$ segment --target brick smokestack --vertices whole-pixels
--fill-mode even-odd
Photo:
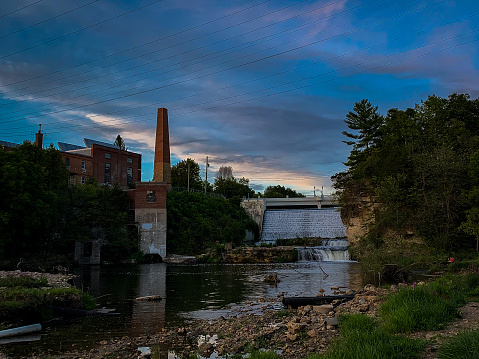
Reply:
[[[37,147],[42,148],[43,148],[43,134],[41,132],[41,124],[39,124],[39,129],[37,133],[35,135],[35,141],[34,143]]]
[[[153,182],[162,182],[171,185],[171,175],[170,152],[169,140],[168,117],[167,109],[163,108],[159,108],[157,118],[156,139],[155,148],[154,173]]]

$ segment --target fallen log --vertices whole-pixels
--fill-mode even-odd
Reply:
[[[335,295],[333,296],[326,296],[304,297],[284,297],[282,301],[283,305],[295,309],[301,306],[312,305],[316,305],[329,304],[336,300],[338,300],[342,302],[350,300],[354,298],[354,295]]]

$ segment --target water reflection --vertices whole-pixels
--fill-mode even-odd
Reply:
[[[125,336],[141,336],[155,333],[166,327],[181,325],[187,320],[194,318],[205,318],[238,313],[228,309],[229,305],[235,303],[241,307],[241,303],[274,297],[281,293],[291,296],[315,296],[321,288],[325,288],[327,294],[331,294],[331,287],[341,286],[356,289],[361,289],[360,264],[353,262],[311,262],[307,263],[273,264],[203,265],[168,265],[164,263],[116,267],[86,267],[77,270],[76,286],[93,295],[101,306],[116,309],[120,316],[88,317],[73,321],[47,324],[47,329],[41,340],[36,342],[0,345],[0,351],[7,353],[12,357],[22,357],[50,349],[52,354],[69,349],[89,349],[100,341]],[[159,295],[164,299],[159,302],[136,302],[135,298],[149,295]],[[264,282],[265,275],[276,272],[280,280],[277,286],[271,286]]]
[[[159,295],[162,299],[161,301],[145,302],[134,301],[131,322],[130,335],[135,336],[140,336],[146,334],[153,334],[158,332],[165,327],[165,319],[166,291],[166,276],[167,268],[166,264],[159,264],[146,265],[140,266],[137,297],[142,297],[155,295]]]

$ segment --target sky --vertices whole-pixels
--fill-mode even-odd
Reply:
[[[113,143],[119,133],[129,150],[143,155],[142,181],[150,181],[153,176],[153,160],[157,108],[168,108],[172,164],[190,157],[200,165],[202,178],[205,179],[205,160],[209,158],[208,179],[212,184],[220,166],[232,166],[235,178],[246,177],[255,191],[263,191],[266,186],[280,184],[308,195],[323,188],[325,195],[333,192],[330,176],[343,170],[350,150],[341,132],[348,129],[343,121],[356,102],[366,98],[384,114],[391,108],[405,109],[419,104],[430,95],[445,97],[454,92],[467,93],[473,98],[479,98],[479,2],[475,0],[402,0],[252,0],[1,0],[0,5],[0,140],[18,143],[32,140],[41,123],[45,144],[62,142],[83,145],[83,137]]]

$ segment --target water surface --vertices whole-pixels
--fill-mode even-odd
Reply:
[[[100,305],[110,308],[115,308],[120,315],[115,316],[89,317],[73,321],[48,323],[41,340],[27,343],[17,343],[0,346],[0,350],[15,357],[20,357],[39,352],[50,351],[54,353],[69,350],[85,349],[92,347],[102,340],[125,336],[140,336],[153,334],[166,327],[178,326],[193,318],[212,318],[221,315],[238,315],[237,309],[244,303],[261,299],[275,298],[282,293],[288,296],[315,296],[321,287],[326,290],[325,295],[332,294],[330,288],[340,286],[357,290],[361,288],[360,263],[346,262],[311,262],[280,264],[241,264],[173,265],[165,263],[115,267],[86,267],[78,269],[75,285],[95,297]],[[136,302],[135,298],[148,295],[159,295],[164,299],[159,302]],[[274,272],[278,273],[279,282],[277,286],[271,286],[264,282],[265,276]]]

